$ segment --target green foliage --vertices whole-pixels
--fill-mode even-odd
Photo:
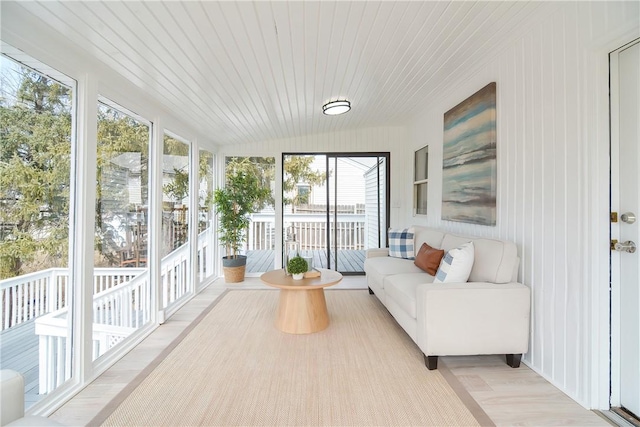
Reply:
[[[71,91],[55,81],[12,63],[3,58],[0,91],[0,279],[51,267],[66,267],[68,263],[69,245],[71,158]],[[115,179],[114,168],[126,169],[126,165],[114,166],[114,160],[124,157],[135,163],[141,180],[142,204],[147,204],[149,127],[116,110],[103,104],[98,107],[97,186],[95,247],[112,264],[117,261],[122,237],[113,224],[123,223],[131,212],[135,212],[138,207],[130,205],[127,185]]]
[[[3,62],[2,93],[0,100],[0,279],[19,275],[29,271],[28,263],[38,262],[44,265],[66,266],[68,257],[71,137],[70,91],[58,83],[36,73],[17,67],[5,67]]]
[[[314,160],[314,156],[295,155],[285,156],[283,167],[285,172],[285,177],[283,183],[283,204],[288,205],[297,206],[308,203],[308,194],[302,195],[299,194],[297,184],[302,183],[309,184],[310,186],[321,185],[326,181],[326,173],[316,171],[311,168],[311,164]],[[290,197],[286,195],[294,195]]]
[[[173,180],[169,183],[163,186],[164,193],[170,197],[175,201],[181,203],[182,201],[187,195],[189,191],[189,176],[188,171],[182,171],[174,167],[174,175]]]
[[[313,170],[311,166],[314,160],[315,156],[311,155],[290,155],[284,157],[283,204],[296,206],[308,203],[308,195],[302,195],[298,194],[298,184],[303,183],[312,186],[321,185],[326,181],[327,175],[326,173]],[[249,173],[253,173],[260,177],[261,185],[268,187],[275,181],[275,157],[229,157],[227,160],[227,175],[232,170],[243,170]],[[274,202],[271,197],[270,203]]]
[[[216,189],[214,193],[214,205],[219,221],[219,240],[226,248],[227,256],[235,257],[245,241],[247,236],[247,229],[250,223],[250,214],[260,211],[271,199],[271,192],[269,187],[264,185],[261,175],[256,174],[254,169],[249,164],[250,160],[240,160],[235,164],[227,165],[226,183],[225,187]]]
[[[275,157],[226,157],[225,175],[226,181],[228,184],[231,176],[241,172],[247,174],[253,175],[257,181],[258,185],[270,192],[271,186],[275,178]],[[265,203],[270,204],[274,203],[273,195],[270,193]]]
[[[188,144],[170,136],[171,135],[164,134],[163,139],[163,154],[168,155],[172,155],[184,157],[188,157],[190,148]]]
[[[114,224],[128,224],[132,213],[137,212],[140,207],[148,204],[148,177],[149,127],[130,116],[101,103],[98,109],[97,174],[95,224],[95,248],[101,258],[96,264],[107,266],[118,265],[123,241],[121,230],[117,229]],[[128,183],[122,180],[123,174],[129,174],[135,170],[140,174],[141,186],[140,193],[142,197],[141,206],[130,204]]]
[[[305,273],[308,269],[308,265],[307,261],[298,254],[294,257],[289,260],[287,264],[287,271],[292,274],[296,274]]]

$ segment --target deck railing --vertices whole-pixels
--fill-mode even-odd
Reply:
[[[188,247],[186,243],[170,253],[161,260],[162,305],[165,308],[175,301],[179,299],[188,292]]]
[[[327,248],[326,214],[317,214],[297,213],[295,214],[285,214],[284,220],[285,228],[291,226],[301,250],[314,250]],[[338,250],[363,250],[365,246],[365,214],[352,214],[338,213],[336,225]],[[248,235],[248,250],[275,250],[275,223],[274,214],[253,214]],[[333,213],[330,217],[330,225],[334,224]],[[331,247],[334,247],[334,242],[332,242]]]
[[[35,319],[35,331],[39,338],[39,393],[49,393],[69,378],[71,371],[68,343],[69,327],[67,318],[69,289],[68,270],[64,268],[52,268],[46,270],[0,281],[2,300],[0,315],[3,330]],[[94,272],[93,295],[93,359],[98,358],[137,329],[150,321],[152,313],[149,276],[147,268],[96,268]],[[165,308],[184,296],[190,290],[188,262],[189,250],[186,244],[161,259],[162,302]],[[199,233],[197,244],[197,268],[201,278],[213,272],[213,259],[210,246],[211,228]]]
[[[68,302],[67,300],[69,280],[68,268],[50,268],[44,270],[0,281],[0,291],[2,302],[0,309],[0,317],[2,321],[1,330],[7,329],[22,323],[66,307]],[[95,268],[94,273],[94,280],[93,289],[96,294],[127,282],[145,270],[140,268]]]

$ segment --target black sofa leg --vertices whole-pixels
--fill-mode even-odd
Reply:
[[[510,367],[514,368],[518,368],[520,365],[522,354],[506,354],[506,362]]]
[[[438,356],[428,356],[424,355],[425,364],[428,370],[437,370]]]
[[[374,293],[370,287],[368,289],[369,294],[371,295],[375,294]]]

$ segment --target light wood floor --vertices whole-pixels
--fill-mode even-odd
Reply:
[[[509,368],[499,356],[474,356],[470,357],[444,357],[440,359],[497,426],[527,425],[531,426],[554,425],[601,425],[606,426],[610,424],[594,412],[589,412],[523,364],[519,369]],[[139,373],[215,299],[227,288],[223,280],[218,280],[196,296],[133,350],[53,414],[51,418],[68,425],[85,425]],[[364,276],[349,276],[332,288],[361,288],[366,293],[366,282]],[[268,289],[256,278],[247,278],[243,283],[228,286],[234,289]]]

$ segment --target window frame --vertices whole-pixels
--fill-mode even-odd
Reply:
[[[414,152],[413,198],[413,216],[426,216],[428,213],[428,190],[429,154],[429,146],[428,144]],[[423,188],[425,189],[424,200],[420,196],[421,192]],[[424,171],[421,170],[424,165]]]

